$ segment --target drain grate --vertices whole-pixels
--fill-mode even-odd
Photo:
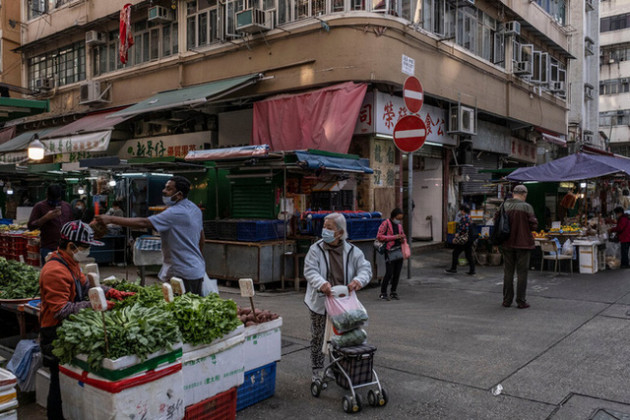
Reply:
[[[597,409],[592,417],[589,418],[592,420],[630,420],[630,414],[624,413],[609,409]]]

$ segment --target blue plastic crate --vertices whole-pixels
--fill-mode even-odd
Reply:
[[[0,225],[9,225],[13,224],[13,219],[2,218],[4,219],[0,219]]]
[[[352,240],[371,239],[375,239],[382,221],[381,219],[347,219],[348,239]]]
[[[237,225],[237,241],[261,241],[278,239],[284,237],[284,227],[285,229],[284,221],[280,220],[257,220],[253,221],[239,221]]]
[[[244,383],[237,388],[237,403],[236,412],[241,410],[273,396],[275,392],[276,374],[276,369],[277,361],[249,371],[244,373]]]

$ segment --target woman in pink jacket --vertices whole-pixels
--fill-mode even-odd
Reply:
[[[404,260],[402,255],[401,246],[405,239],[405,235],[402,227],[403,213],[400,208],[395,208],[391,213],[390,218],[384,221],[379,228],[377,236],[377,240],[386,244],[385,252],[386,272],[381,284],[381,291],[379,299],[387,301],[391,299],[398,300],[397,288]],[[390,295],[387,294],[387,287],[391,281],[391,288]]]

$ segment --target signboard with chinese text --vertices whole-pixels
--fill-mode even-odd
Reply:
[[[355,129],[354,134],[380,134],[393,136],[394,126],[399,119],[407,115],[411,114],[405,106],[403,98],[376,91],[376,92],[366,94]],[[427,133],[426,141],[430,143],[457,146],[457,140],[446,133],[446,112],[439,108],[430,105],[424,104],[418,114],[425,124]]]
[[[511,147],[509,157],[525,162],[532,163],[536,163],[537,147],[534,143],[529,142],[514,138],[511,138]]]
[[[204,132],[200,132],[175,135],[151,137],[129,140],[124,143],[120,149],[117,157],[124,158],[137,158],[177,157],[184,158],[190,150],[191,151],[204,149],[204,144],[210,143],[211,132],[208,131]]]
[[[415,72],[415,59],[414,59],[403,54],[402,57],[402,65],[401,72],[405,74],[410,76],[414,76]]]
[[[372,143],[372,149],[370,152],[370,165],[374,172],[373,176],[373,187],[394,187],[396,179],[396,163],[395,159],[396,153],[396,148],[391,140],[383,140],[375,139]]]

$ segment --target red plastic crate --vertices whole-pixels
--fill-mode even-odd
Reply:
[[[190,406],[186,407],[184,420],[234,420],[236,417],[236,409],[237,389],[233,388],[229,390]]]

